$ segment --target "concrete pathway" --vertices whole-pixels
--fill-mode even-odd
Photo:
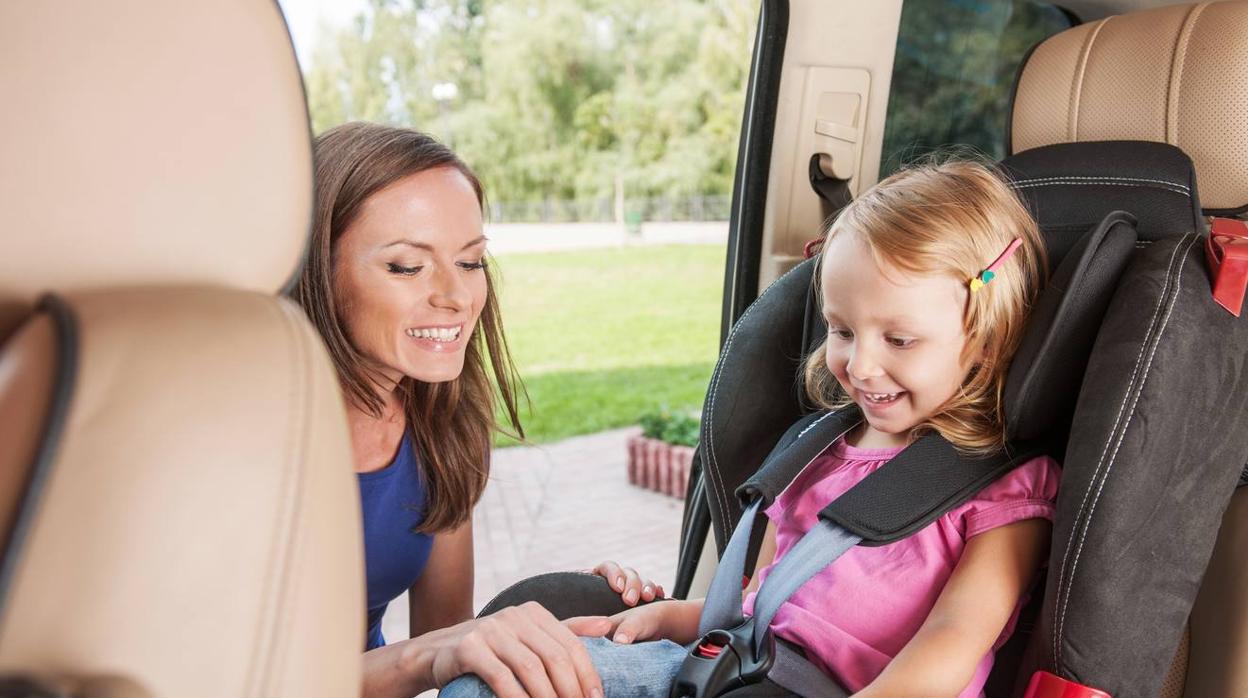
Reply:
[[[636,427],[574,438],[542,446],[495,449],[490,481],[474,515],[475,565],[474,609],[479,610],[497,593],[518,580],[546,571],[586,569],[608,558],[636,568],[670,591],[674,580],[683,501],[629,485],[626,470],[626,438],[640,432]],[[394,639],[408,637],[406,595],[392,603],[382,623],[386,637]]]

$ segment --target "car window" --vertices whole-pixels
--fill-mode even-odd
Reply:
[[[880,178],[887,176],[905,164],[952,145],[970,146],[996,160],[1004,156],[1009,103],[1018,68],[1028,51],[1040,41],[1071,26],[1071,17],[1056,6],[1031,0],[928,0],[904,3],[899,28],[886,121]]]

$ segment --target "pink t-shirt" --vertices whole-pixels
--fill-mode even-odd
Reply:
[[[855,546],[801,587],[777,612],[771,625],[775,634],[804,648],[810,660],[852,692],[860,690],[877,677],[921,627],[955,567],[968,540],[979,533],[1026,518],[1052,519],[1060,472],[1055,460],[1040,456],[1021,465],[917,533],[895,543],[877,547]],[[903,449],[862,449],[847,444],[842,437],[817,458],[765,511],[776,527],[776,562],[816,523],[819,511]],[[980,697],[997,649],[1012,632],[1018,615],[1018,606],[992,649],[982,660],[960,698]],[[755,593],[745,598],[744,612],[752,616]],[[775,562],[758,572],[763,581]]]

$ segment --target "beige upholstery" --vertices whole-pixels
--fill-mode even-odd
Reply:
[[[1240,488],[1232,499],[1224,518],[1217,543],[1191,616],[1191,651],[1185,695],[1189,698],[1199,698],[1207,696],[1248,696],[1248,488]]]
[[[49,348],[67,345],[31,303],[46,291],[61,296],[73,315],[74,378],[64,426],[21,544],[0,551],[17,563],[7,588],[0,579],[0,674],[85,680],[88,693],[188,698],[358,695],[364,631],[363,559],[358,499],[339,387],[325,350],[298,308],[275,294],[298,266],[310,219],[311,160],[308,124],[294,55],[276,4],[268,0],[0,3],[0,91],[7,107],[0,115],[0,310],[0,485],[23,496],[49,404],[48,386],[60,367]],[[15,497],[0,498],[0,520],[7,522]]]
[[[1012,120],[1012,153],[1054,143],[1098,140],[1149,140],[1171,143],[1183,149],[1195,162],[1201,204],[1207,209],[1235,209],[1248,205],[1248,178],[1243,175],[1248,156],[1248,34],[1248,1],[1235,1],[1169,6],[1082,24],[1048,39],[1035,50],[1021,74]]]
[[[265,0],[80,2],[50,0],[0,4],[0,99],[4,104],[0,132],[0,230],[5,231],[0,264],[0,298],[30,300],[48,287],[65,290],[139,284],[213,284],[272,292],[292,276],[305,244],[311,204],[310,134],[306,126],[306,108],[294,54],[275,2]]]

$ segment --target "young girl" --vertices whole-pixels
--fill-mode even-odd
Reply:
[[[1036,225],[1009,187],[988,168],[968,161],[911,168],[891,176],[850,204],[831,226],[821,255],[818,285],[828,335],[806,364],[806,388],[812,398],[828,410],[856,403],[865,418],[813,461],[767,510],[769,524],[759,558],[761,569],[745,592],[744,613],[752,614],[756,591],[773,567],[816,522],[818,512],[923,434],[934,430],[965,453],[990,453],[1003,447],[1002,397],[1007,369],[1021,338],[1024,322],[1044,276],[1045,250]],[[812,578],[785,603],[770,624],[775,636],[797,644],[814,664],[858,696],[980,696],[996,650],[1012,631],[1020,603],[1047,550],[1059,470],[1052,458],[1038,457],[1023,464],[914,535],[882,547],[855,547]],[[586,640],[609,697],[664,695],[686,652],[681,646],[696,640],[703,599],[657,603],[631,609],[611,618],[614,642]],[[448,696],[472,695],[473,684],[460,680]],[[618,646],[653,640],[627,649]]]

